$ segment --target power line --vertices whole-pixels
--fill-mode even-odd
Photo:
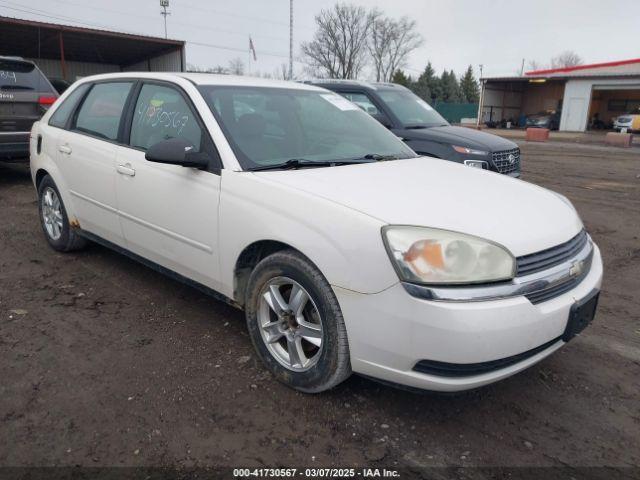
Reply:
[[[43,10],[31,8],[30,9],[18,8],[5,5],[6,0],[0,3],[0,7],[11,10],[62,21],[72,22],[80,25],[108,30],[120,31],[124,33],[139,34],[134,32],[127,32],[111,26],[86,22],[75,18],[59,15],[54,15]],[[244,53],[246,49],[221,45],[203,42],[199,42],[190,40],[184,40],[189,44],[231,51],[235,51]],[[259,52],[263,55],[284,58],[289,58],[289,54],[262,50]]]
[[[128,12],[100,7],[87,6],[86,4],[65,0],[54,0],[54,2],[75,6],[87,8],[91,10],[98,10],[130,18],[134,15],[138,19],[145,18],[151,20],[156,20],[156,16],[146,15],[141,15],[138,13]],[[213,27],[210,25],[204,25],[182,22],[173,20],[171,24],[184,26],[190,28],[195,28],[210,31],[221,32],[234,35],[239,35],[245,37],[250,34],[247,32]],[[273,36],[260,34],[252,34],[253,37],[269,39],[281,41],[287,41],[286,37]],[[177,7],[174,4],[174,9]]]

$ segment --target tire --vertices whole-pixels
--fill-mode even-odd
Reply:
[[[38,201],[40,222],[46,239],[51,247],[55,250],[61,252],[67,252],[83,248],[86,244],[86,240],[80,236],[75,230],[71,228],[66,210],[58,189],[53,180],[48,174],[41,181],[38,187]]]
[[[307,393],[317,393],[333,388],[351,375],[349,349],[346,328],[335,294],[321,272],[303,255],[293,250],[284,250],[268,256],[257,265],[251,274],[248,282],[245,308],[247,327],[257,354],[267,368],[281,382],[297,390]],[[281,295],[280,299],[290,308],[277,313],[278,303],[273,294],[273,286]],[[306,293],[308,300],[295,300],[304,298]],[[276,304],[276,309],[271,307],[272,302]],[[296,355],[301,361],[295,361]]]

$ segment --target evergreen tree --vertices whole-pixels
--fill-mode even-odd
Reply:
[[[414,85],[414,93],[426,101],[430,103],[432,102],[432,95],[438,96],[439,92],[439,80],[436,76],[430,61],[428,63],[424,70],[418,78]]]
[[[445,70],[444,70],[440,79],[441,84],[442,88],[442,101],[450,103],[460,102],[460,88],[455,74],[452,69],[449,73]]]
[[[397,69],[394,73],[391,80],[394,83],[399,84],[411,89],[414,83],[411,78],[411,77],[406,75],[401,69]]]
[[[478,83],[475,78],[473,72],[472,66],[470,64],[464,75],[460,81],[461,101],[469,103],[479,103],[479,88]]]

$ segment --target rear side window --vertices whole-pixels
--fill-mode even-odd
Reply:
[[[78,112],[75,122],[75,129],[79,131],[87,133],[109,140],[117,140],[118,132],[122,114],[127,98],[132,86],[132,82],[115,82],[111,83],[96,83],[87,95]]]
[[[349,100],[354,103],[366,112],[372,115],[377,115],[380,113],[377,108],[365,93],[346,93],[340,92],[340,96],[341,95]]]
[[[61,128],[65,128],[67,124],[69,117],[74,110],[79,101],[81,100],[89,87],[89,84],[83,84],[74,90],[62,103],[56,110],[50,118],[49,125]]]
[[[194,113],[178,90],[165,86],[153,84],[144,84],[141,90],[135,107],[133,121],[131,126],[130,145],[144,150],[161,141],[173,138],[181,138],[189,142],[194,147],[193,152],[199,152],[201,148],[202,131]]]
[[[53,92],[53,90],[43,74],[36,68],[34,64],[17,60],[0,60],[0,90],[21,90],[41,92]]]

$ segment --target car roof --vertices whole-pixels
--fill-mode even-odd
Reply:
[[[311,79],[302,81],[301,83],[312,85],[321,86],[330,89],[337,88],[345,88],[357,86],[365,89],[376,90],[391,90],[400,89],[404,90],[407,88],[402,85],[390,82],[371,82],[359,80],[345,79]]]
[[[291,81],[269,79],[247,76],[241,76],[222,74],[198,73],[176,72],[122,72],[98,75],[82,78],[83,82],[89,81],[125,78],[129,79],[134,78],[164,80],[168,81],[180,79],[186,79],[197,85],[243,86],[269,88],[282,88],[302,90],[321,91],[326,90],[314,86]]]
[[[17,56],[4,56],[0,55],[0,60],[18,62],[33,65],[35,65],[35,63],[29,60],[24,59],[23,57]]]

